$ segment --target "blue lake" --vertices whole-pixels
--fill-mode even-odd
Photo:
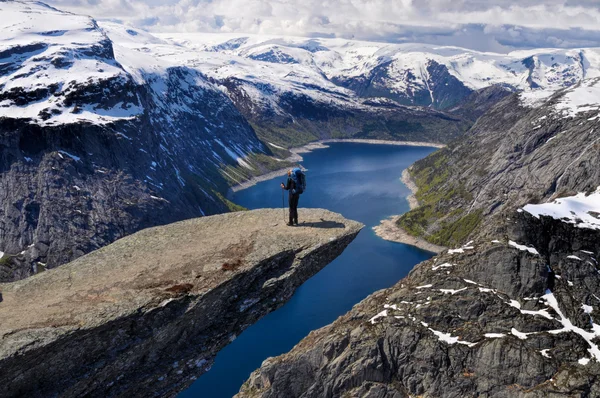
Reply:
[[[304,155],[303,166],[307,168],[307,191],[300,197],[298,221],[302,222],[302,207],[316,207],[328,209],[365,224],[365,228],[343,254],[298,289],[290,301],[278,310],[266,316],[242,333],[238,338],[219,353],[211,370],[202,376],[187,390],[181,393],[179,397],[229,398],[236,394],[251,372],[259,367],[266,358],[287,352],[311,331],[327,325],[351,309],[354,305],[373,292],[391,286],[405,276],[418,263],[431,257],[432,253],[402,244],[385,241],[376,236],[371,228],[385,218],[408,211],[406,197],[411,193],[399,179],[403,169],[432,152],[436,148],[348,143],[336,143],[325,149],[320,149]],[[235,194],[232,201],[249,209],[282,207],[282,198],[279,183],[285,180],[283,176],[263,182]]]

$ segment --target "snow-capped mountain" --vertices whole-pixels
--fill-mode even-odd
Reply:
[[[30,119],[32,123],[42,126],[86,122],[101,124],[130,119],[142,113],[139,98],[135,95],[133,82],[114,58],[111,42],[100,30],[94,21],[87,17],[66,14],[43,5],[33,3],[5,2],[1,5],[3,26],[0,30],[2,71],[0,78],[0,117],[15,119]]]
[[[197,70],[136,52],[115,44],[93,19],[59,11],[39,2],[0,2],[0,145],[2,149],[0,160],[0,251],[4,252],[0,280],[19,279],[37,270],[54,267],[144,227],[228,210],[227,205],[219,196],[226,191],[229,181],[243,180],[262,166],[250,157],[271,154],[229,99]],[[162,41],[145,34],[145,40]],[[124,34],[133,36],[138,33],[131,30]]]
[[[268,82],[278,86],[301,87],[317,86],[342,95],[356,95],[360,97],[387,97],[406,105],[432,106],[438,109],[446,109],[458,104],[472,92],[493,85],[502,85],[516,90],[555,89],[570,86],[583,79],[600,76],[600,49],[538,49],[501,54],[480,52],[461,48],[416,44],[395,44],[353,41],[342,39],[312,39],[291,37],[239,36],[216,34],[162,34],[161,37],[193,50],[211,60],[199,59],[199,66],[205,73],[218,79],[234,77],[256,82]]]
[[[113,23],[102,23],[101,27],[116,45],[134,54],[139,53],[159,60],[186,66],[200,71],[221,88],[232,100],[255,129],[260,138],[281,145],[300,144],[314,139],[345,136],[445,142],[459,135],[467,128],[469,123],[433,109],[407,106],[383,97],[361,97],[352,89],[344,87],[324,73],[313,58],[320,48],[311,46],[311,41],[302,44],[302,48],[264,49],[228,50],[247,42],[245,38],[229,39],[227,35],[218,37],[226,41],[213,44],[202,42],[215,39],[214,35],[190,35],[198,41],[187,40],[188,36],[159,35],[164,41],[139,31],[134,35],[129,34],[132,30]]]
[[[513,91],[521,90],[534,96],[571,86],[582,80],[600,76],[600,49],[538,49],[501,54],[480,52],[459,48],[417,44],[397,44],[364,42],[341,39],[324,39],[289,37],[247,36],[217,34],[159,34],[165,43],[128,41],[128,47],[132,50],[147,52],[199,70],[222,88],[253,126],[261,138],[287,145],[291,138],[301,137],[293,142],[317,138],[328,138],[322,134],[371,138],[381,137],[448,142],[467,127],[495,102]]]

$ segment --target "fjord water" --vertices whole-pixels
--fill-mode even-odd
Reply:
[[[336,143],[325,149],[320,149],[304,155],[303,167],[307,168],[307,191],[300,197],[298,221],[302,222],[302,207],[321,207],[340,213],[347,218],[357,220],[365,224],[365,228],[343,254],[299,288],[289,302],[244,331],[238,338],[219,353],[211,370],[202,376],[187,390],[181,393],[179,397],[232,397],[253,370],[257,369],[266,358],[287,352],[311,331],[329,324],[371,293],[392,285],[408,274],[415,264],[432,257],[431,253],[407,245],[385,241],[375,235],[371,228],[387,217],[407,211],[409,206],[405,199],[411,192],[400,180],[402,170],[435,150],[434,148],[422,147],[344,143]],[[279,183],[285,180],[284,175],[235,193],[233,202],[250,209],[282,207],[282,195]],[[284,201],[287,207],[287,192]]]

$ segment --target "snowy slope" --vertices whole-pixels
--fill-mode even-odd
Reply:
[[[332,39],[221,34],[164,34],[156,35],[110,23],[101,23],[101,29],[92,18],[60,12],[40,3],[2,2],[0,6],[4,18],[0,22],[0,88],[0,116],[31,118],[33,122],[44,125],[82,121],[102,123],[139,116],[144,109],[129,87],[130,83],[144,84],[149,75],[163,75],[169,67],[186,66],[220,82],[233,78],[257,112],[268,109],[276,114],[288,116],[279,106],[283,94],[303,95],[316,102],[351,109],[365,109],[362,98],[386,97],[405,105],[432,106],[441,110],[456,105],[472,91],[496,84],[533,92],[536,97],[539,90],[551,91],[570,86],[581,80],[600,76],[600,49],[567,50],[549,49],[518,51],[507,54],[485,53],[459,48],[417,44],[395,44]],[[101,106],[96,98],[77,107],[70,98],[77,97],[78,88],[94,80],[100,88],[110,81],[111,90],[98,89],[98,95],[104,96]]]
[[[541,49],[512,52],[508,54],[485,53],[454,47],[443,47],[420,44],[395,44],[353,41],[342,39],[312,39],[293,37],[244,36],[220,34],[162,34],[158,36],[197,52],[198,56],[194,62],[207,74],[221,79],[234,76],[251,80],[264,80],[282,87],[294,87],[311,84],[348,95],[339,86],[347,87],[361,95],[356,89],[356,81],[376,87],[378,92],[387,91],[388,96],[395,96],[404,104],[426,105],[435,104],[436,94],[454,82],[444,81],[432,75],[432,65],[440,65],[450,76],[469,90],[480,89],[495,84],[507,85],[515,89],[528,90],[546,89],[553,90],[570,86],[583,79],[600,76],[600,49]],[[426,94],[424,99],[416,98],[421,92]],[[331,87],[330,82],[336,82],[338,87]]]
[[[586,113],[590,116],[589,120],[594,120],[600,118],[600,78],[591,78],[579,82],[569,87],[556,91],[549,89],[541,89],[520,93],[521,101],[525,106],[537,108],[547,104],[554,114],[564,118],[574,117],[581,113]]]
[[[142,112],[136,95],[132,92],[128,76],[114,59],[110,42],[91,18],[62,12],[40,3],[2,2],[0,6],[1,19],[0,24],[0,117],[26,118],[39,125],[49,125],[85,122],[101,124],[134,117]],[[93,85],[96,90],[88,90]]]
[[[600,186],[596,191],[588,195],[584,193],[580,193],[574,196],[564,197],[549,203],[537,204],[528,204],[522,209],[537,218],[541,216],[548,216],[574,225],[579,228],[600,229]]]
[[[209,136],[223,128],[219,110],[233,111],[232,104],[195,69],[179,69],[178,58],[158,57],[148,51],[148,46],[164,46],[171,52],[174,46],[144,32],[113,24],[101,29],[93,19],[60,11],[39,2],[1,2],[0,43],[0,117],[23,120],[42,126],[56,126],[83,122],[100,125],[146,118],[163,135],[177,135],[176,119],[192,114],[204,120],[202,127]],[[263,152],[262,144],[255,142],[238,151],[240,156],[246,156],[253,151]],[[202,115],[196,105],[214,101],[215,111],[210,115]],[[220,149],[221,154],[228,154],[216,140],[206,144],[208,153],[213,153]],[[216,153],[214,162],[221,162],[221,157]],[[240,144],[232,141],[228,148]],[[239,137],[241,142],[249,137]]]
[[[223,196],[231,181],[243,181],[262,166],[255,158],[271,153],[259,140],[254,131],[229,98],[197,69],[179,64],[176,59],[154,56],[145,46],[162,46],[164,41],[143,32],[119,26],[103,29],[93,19],[62,12],[37,2],[0,1],[0,132],[2,151],[0,158],[0,249],[10,261],[0,263],[0,281],[20,279],[43,269],[55,267],[140,229],[193,217],[228,211]],[[165,44],[166,52],[177,48],[171,44]],[[133,42],[137,50],[129,49]]]

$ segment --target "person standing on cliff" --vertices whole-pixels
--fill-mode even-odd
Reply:
[[[289,192],[289,220],[287,224],[289,226],[298,225],[298,213],[297,209],[299,201],[300,194],[302,193],[302,188],[300,187],[295,174],[295,170],[290,169],[287,173],[288,176],[286,184],[281,183],[281,188]]]

